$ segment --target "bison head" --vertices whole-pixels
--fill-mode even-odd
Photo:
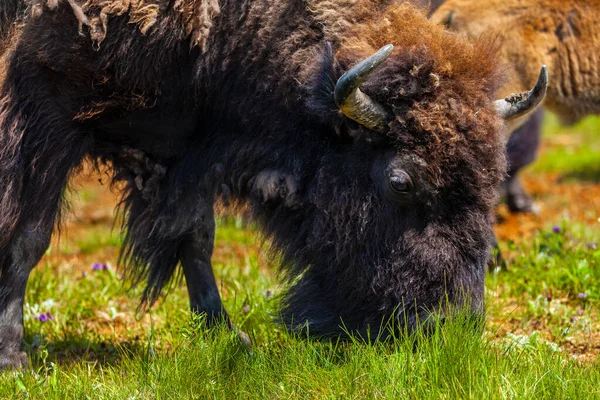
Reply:
[[[330,48],[326,51],[310,105],[340,137],[336,148],[316,150],[312,155],[316,166],[313,173],[301,178],[294,192],[303,204],[302,210],[290,218],[284,227],[270,226],[275,243],[283,252],[283,261],[294,280],[284,300],[282,319],[295,330],[306,327],[312,336],[337,336],[349,331],[372,337],[390,332],[379,329],[391,318],[401,327],[411,329],[435,313],[444,314],[450,309],[468,309],[478,316],[483,314],[484,274],[489,259],[498,187],[505,174],[503,122],[528,111],[538,103],[545,93],[546,73],[544,68],[538,85],[533,91],[508,100],[497,101],[492,97],[498,82],[496,58],[485,48],[469,47],[467,58],[472,65],[460,65],[460,61],[444,64],[424,46],[402,48],[386,45],[372,55],[358,59],[339,50],[335,56]]]

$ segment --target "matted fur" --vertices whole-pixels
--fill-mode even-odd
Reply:
[[[110,17],[117,17],[127,14],[129,18],[129,22],[138,26],[142,34],[146,34],[155,24],[160,13],[164,13],[167,8],[171,8],[179,13],[192,46],[199,46],[204,52],[206,48],[206,43],[214,17],[220,13],[218,0],[20,0],[30,2],[31,15],[35,18],[39,17],[45,9],[53,10],[62,2],[68,3],[77,19],[80,25],[80,30],[85,26],[89,28],[90,37],[96,46],[100,46],[107,34],[107,27]]]
[[[536,82],[540,66],[544,64],[548,66],[549,78],[548,90],[544,104],[546,108],[557,114],[564,122],[573,123],[590,113],[600,113],[600,18],[600,2],[596,0],[449,0],[431,17],[434,22],[445,24],[453,31],[465,34],[475,38],[485,32],[496,31],[504,36],[503,56],[511,68],[510,74],[511,80],[502,88],[501,93],[506,95],[524,91]]]
[[[357,27],[347,39],[338,55],[343,66],[351,63],[345,60],[366,57],[387,43],[393,43],[399,47],[398,53],[410,49],[410,57],[400,57],[384,65],[377,75],[382,78],[372,78],[366,86],[374,93],[383,86],[387,90],[374,98],[392,104],[397,115],[405,116],[403,120],[396,119],[395,123],[406,126],[408,118],[419,129],[433,136],[433,140],[427,141],[428,147],[422,149],[422,157],[427,160],[436,181],[441,181],[439,175],[440,163],[456,157],[463,140],[475,141],[480,139],[484,147],[489,133],[470,130],[481,116],[466,110],[476,109],[496,92],[503,76],[498,57],[502,43],[497,35],[482,36],[475,43],[466,45],[462,40],[443,32],[443,28],[438,26],[423,30],[419,23],[421,16],[406,4],[387,9],[385,17],[377,23],[368,23]],[[448,97],[440,96],[437,102],[419,101],[419,97],[435,92],[443,85]],[[463,98],[464,104],[453,103],[453,98]],[[485,154],[490,150],[483,147],[476,151]],[[474,134],[481,134],[482,138],[476,138]],[[447,154],[447,158],[440,158],[441,154]],[[399,86],[395,91],[390,85]],[[432,153],[432,145],[437,147]],[[399,128],[390,131],[403,131]],[[399,69],[404,74],[398,75]],[[435,159],[428,154],[435,154]],[[447,118],[450,111],[453,115]]]
[[[18,27],[18,22],[24,14],[25,8],[25,4],[23,0],[3,0],[0,4],[0,56],[2,55],[5,49],[8,44],[7,41],[15,32]]]
[[[396,2],[365,0],[248,1],[220,0],[220,13],[213,15],[204,52],[195,46],[180,12],[187,2],[159,9],[152,27],[144,35],[128,13],[109,17],[101,47],[94,49],[93,37],[73,34],[82,19],[70,4],[59,2],[56,7],[28,20],[10,55],[0,103],[0,178],[7,189],[0,198],[0,249],[11,241],[18,225],[31,220],[53,221],[68,172],[86,156],[112,166],[116,181],[125,181],[126,238],[122,261],[134,282],[147,281],[144,300],[151,304],[176,271],[181,238],[206,224],[207,211],[218,197],[228,197],[246,203],[282,260],[282,269],[293,284],[283,300],[282,319],[296,330],[307,320],[312,335],[341,335],[340,318],[349,330],[365,333],[399,310],[411,327],[444,301],[482,313],[484,269],[489,256],[496,189],[506,170],[500,119],[493,108],[494,91],[498,84],[498,43],[493,37],[470,43],[429,23],[422,12]],[[395,114],[385,134],[367,131],[343,117],[333,100],[333,86],[345,70],[388,42],[396,46],[392,56],[363,84],[363,90]],[[403,166],[412,174],[417,189],[410,195],[399,199],[390,194],[384,175],[391,164]],[[292,186],[295,199],[259,195],[268,176]]]

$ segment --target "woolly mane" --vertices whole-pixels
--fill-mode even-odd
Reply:
[[[453,83],[453,90],[459,90],[458,94],[466,95],[480,92],[482,85],[489,96],[498,89],[499,79],[501,41],[497,35],[480,37],[472,45],[459,36],[447,34],[442,26],[433,26],[423,17],[422,13],[406,3],[388,7],[381,19],[351,28],[344,38],[338,56],[342,62],[370,55],[385,44],[392,43],[404,52],[418,54],[423,65],[430,64],[432,69],[439,74],[438,78]],[[421,66],[415,65],[416,70],[411,75],[415,76]]]
[[[441,182],[443,165],[457,159],[465,141],[473,143],[476,150],[467,158],[475,158],[490,151],[488,134],[495,135],[500,129],[494,111],[483,106],[494,98],[504,76],[500,55],[502,43],[498,35],[484,35],[469,45],[462,37],[446,33],[442,26],[431,26],[421,13],[407,4],[399,4],[386,8],[384,17],[371,23],[361,25],[352,30],[343,41],[337,57],[346,69],[353,60],[366,57],[388,43],[394,43],[396,51],[364,85],[364,91],[381,102],[391,103],[397,118],[392,124],[390,132],[408,132],[394,138],[399,144],[412,149],[428,162],[430,174],[435,182]],[[484,119],[486,125],[497,127],[490,131],[475,129]],[[496,178],[493,174],[481,173],[480,179]],[[489,203],[495,202],[495,196],[490,196]],[[478,182],[486,185],[490,182]]]

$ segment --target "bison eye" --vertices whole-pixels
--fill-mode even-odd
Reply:
[[[397,193],[406,193],[412,190],[413,186],[413,183],[410,177],[405,171],[400,171],[389,177],[389,185],[392,190]]]

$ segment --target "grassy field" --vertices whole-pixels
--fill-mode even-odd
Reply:
[[[225,304],[235,323],[252,337],[254,344],[251,354],[241,347],[233,334],[224,330],[207,332],[201,320],[190,317],[184,283],[177,283],[149,314],[136,314],[140,290],[128,290],[115,264],[120,238],[112,227],[114,196],[93,177],[78,177],[78,195],[74,197],[73,214],[60,238],[55,240],[29,281],[25,310],[26,348],[31,360],[30,368],[22,372],[6,372],[0,376],[0,398],[130,398],[258,398],[413,398],[417,399],[466,398],[588,399],[600,397],[600,324],[598,320],[600,294],[600,118],[590,119],[575,127],[563,128],[548,116],[541,160],[525,174],[525,182],[542,208],[540,216],[508,215],[504,206],[500,206],[498,233],[507,268],[489,273],[486,281],[487,319],[483,336],[458,319],[438,328],[430,338],[419,334],[387,344],[313,342],[293,337],[270,321],[277,309],[278,280],[267,256],[262,253],[258,236],[238,218],[219,219],[214,265]]]

